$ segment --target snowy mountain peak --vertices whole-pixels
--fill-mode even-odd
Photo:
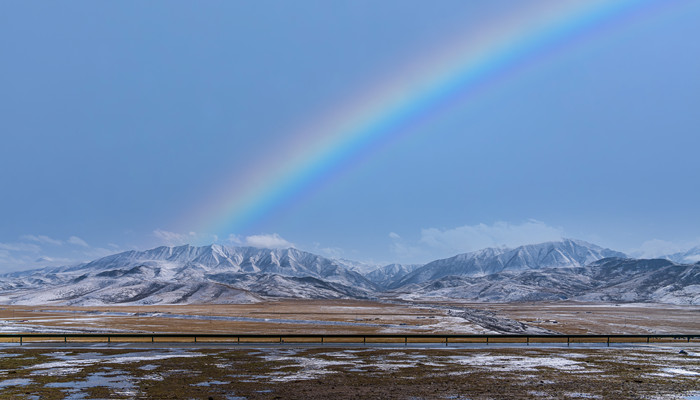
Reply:
[[[686,251],[673,254],[663,257],[665,258],[678,263],[693,263],[700,262],[700,246],[696,246]]]
[[[626,257],[625,254],[579,240],[565,239],[560,241],[521,246],[514,249],[496,248],[489,248],[473,252],[461,254],[445,259],[433,261],[414,271],[390,286],[394,288],[409,284],[415,284],[437,279],[447,276],[480,276],[509,271],[515,271],[553,267],[579,267],[600,259],[608,257]]]
[[[264,249],[252,247],[232,247],[215,244],[207,246],[163,246],[143,251],[129,251],[108,256],[80,265],[19,272],[0,276],[0,302],[12,304],[44,304],[67,305],[231,303],[260,301],[262,296],[306,298],[370,298],[381,295],[429,296],[464,298],[483,301],[578,299],[628,301],[659,301],[683,304],[699,304],[700,264],[677,264],[667,260],[630,260],[623,254],[582,241],[567,239],[561,241],[522,246],[513,249],[493,248],[458,255],[421,266],[393,264],[375,268],[364,276],[356,271],[361,268],[370,269],[367,264],[331,259],[296,249]]]

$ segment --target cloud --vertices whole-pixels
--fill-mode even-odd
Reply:
[[[85,247],[90,247],[84,240],[76,236],[72,236],[66,241],[71,244],[80,246]]]
[[[659,239],[652,239],[644,242],[642,244],[639,248],[629,251],[629,254],[638,258],[655,258],[680,252],[685,249],[679,245],[672,242]]]
[[[691,255],[684,258],[684,262],[689,262],[694,263],[700,261],[700,255]]]
[[[276,233],[268,234],[253,235],[245,237],[233,234],[228,235],[228,237],[221,242],[237,246],[247,246],[271,249],[294,247],[294,244],[283,238]],[[176,246],[186,244],[208,244],[220,242],[218,235],[205,234],[195,233],[197,232],[182,233],[172,232],[161,229],[155,229],[152,234],[164,244],[170,246]]]
[[[315,242],[311,244],[313,245],[312,252],[316,254],[322,255],[326,257],[337,259],[341,259],[341,258],[345,257],[345,252],[342,248],[336,247],[323,247],[319,242]]]
[[[659,258],[661,257],[685,252],[694,247],[700,245],[700,240],[691,241],[687,241],[680,243],[655,238],[644,242],[637,248],[627,252],[632,256],[638,258]],[[689,262],[694,262],[693,257],[689,257],[684,261]]]
[[[91,261],[95,259],[100,258],[117,253],[122,250],[118,248],[119,247],[115,248],[92,247],[81,252],[81,256],[83,259],[83,261]]]
[[[91,247],[86,241],[76,236],[72,236],[67,240],[57,240],[44,235],[24,235],[20,238],[31,242],[0,243],[0,273],[15,270],[24,270],[32,268],[41,268],[51,266],[61,266],[72,265],[113,254],[119,249],[119,245],[114,245],[110,248]],[[43,245],[50,245],[59,246],[45,250]],[[78,247],[63,246],[68,243]]]
[[[0,250],[4,250],[16,252],[31,252],[36,253],[41,252],[41,247],[35,244],[27,243],[0,243]]]
[[[164,244],[169,246],[189,244],[195,240],[197,235],[193,231],[186,234],[167,231],[159,229],[153,230],[153,235],[157,238]]]
[[[233,234],[229,234],[228,238],[224,241],[231,243],[235,245],[241,245],[245,242],[244,241],[241,237],[241,236]]]
[[[16,243],[10,244],[4,243],[0,243],[0,273],[33,268],[38,268],[50,266],[66,265],[73,261],[71,259],[63,258],[42,254],[41,248],[37,245],[31,244]]]
[[[219,239],[217,235],[194,232],[181,233],[168,231],[160,229],[156,229],[152,233],[158,240],[160,245],[175,246],[190,244],[193,245],[206,245],[218,242]]]
[[[63,244],[63,241],[56,239],[54,239],[45,235],[24,235],[19,238],[22,239],[37,242],[43,244],[59,245],[59,246]]]
[[[271,234],[264,234],[247,236],[245,239],[245,245],[253,247],[264,248],[285,248],[294,247],[294,244],[286,240],[275,233]]]
[[[392,251],[403,260],[410,260],[421,259],[425,261],[477,250],[489,247],[506,247],[511,248],[527,244],[561,240],[564,235],[563,229],[550,226],[541,221],[529,220],[519,224],[515,224],[507,222],[497,222],[491,225],[484,224],[468,225],[448,229],[430,228],[422,229],[418,240],[414,242],[406,241],[393,231],[388,235],[392,240]]]

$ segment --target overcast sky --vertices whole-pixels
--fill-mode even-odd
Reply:
[[[225,221],[232,210],[219,209],[222,193],[238,197],[236,190],[275,160],[285,160],[294,142],[304,143],[303,131],[359,99],[371,97],[382,83],[414,66],[424,65],[453,44],[495,33],[515,16],[546,14],[549,2],[478,1],[298,1],[288,2],[246,1],[76,1],[62,2],[2,1],[0,12],[0,272],[83,261],[119,251],[185,243],[294,247],[320,254],[379,263],[418,263],[490,246],[512,246],[570,237],[646,257],[675,252],[700,244],[700,23],[700,2],[644,2],[523,58],[444,102],[435,102],[423,117],[406,121],[401,130],[352,153],[317,180],[275,203],[243,225],[218,225],[196,220],[205,206]]]

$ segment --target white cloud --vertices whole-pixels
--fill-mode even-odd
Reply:
[[[80,246],[85,247],[89,247],[89,245],[82,239],[76,236],[72,236],[66,241],[71,244]]]
[[[108,248],[96,247],[92,247],[85,250],[80,253],[80,256],[85,262],[90,261],[110,255],[117,253],[121,251],[119,248]]]
[[[42,235],[24,235],[20,238],[31,242],[0,243],[0,273],[15,270],[22,270],[52,266],[60,266],[73,265],[80,262],[93,260],[114,253],[119,249],[119,245],[114,245],[110,248],[91,247],[86,241],[76,236],[72,236],[67,240],[58,240]],[[44,245],[59,245],[55,247],[46,250]],[[78,247],[63,246],[68,243]]]
[[[315,242],[311,244],[313,245],[312,252],[323,256],[336,259],[340,259],[345,257],[345,252],[342,248],[336,247],[323,247],[319,242]]]
[[[673,242],[660,239],[652,239],[643,242],[639,248],[634,249],[627,251],[631,256],[639,258],[656,258],[685,252],[694,247],[700,245],[700,240],[696,239],[695,241]],[[687,262],[695,262],[691,257],[686,259]]]
[[[181,245],[188,244],[192,242],[196,239],[196,235],[193,231],[186,234],[167,231],[159,229],[153,230],[153,235],[157,238],[164,244],[170,246],[177,245]]]
[[[181,233],[168,231],[160,229],[156,229],[152,233],[158,240],[158,245],[176,246],[189,244],[194,245],[206,245],[218,242],[218,235],[194,232]]]
[[[655,258],[680,252],[685,249],[679,245],[672,242],[659,239],[652,239],[644,242],[640,247],[629,252],[630,255],[639,258]]]
[[[19,238],[22,239],[32,241],[44,244],[59,245],[59,246],[63,244],[63,241],[56,239],[54,239],[45,235],[24,235]]]
[[[31,252],[36,253],[41,252],[41,247],[35,244],[27,243],[0,243],[0,249],[9,251],[18,252]]]
[[[35,245],[30,245],[36,247],[30,247],[13,244],[9,246],[3,242],[0,246],[0,273],[2,273],[19,270],[24,270],[34,268],[40,268],[48,266],[52,266],[67,265],[73,261],[71,259],[63,258],[41,254],[41,249]]]
[[[40,264],[36,267],[55,266],[60,266],[67,265],[75,263],[75,260],[67,258],[61,258],[45,256],[41,256],[33,262]]]
[[[238,235],[233,234],[229,234],[228,238],[224,241],[231,243],[235,245],[240,245],[244,242],[242,238]]]
[[[264,234],[247,236],[245,239],[245,245],[253,247],[264,248],[285,248],[294,247],[294,244],[286,240],[275,233],[271,234]]]
[[[696,262],[700,261],[700,255],[691,255],[686,257],[685,256],[684,262],[696,263]]]
[[[489,247],[516,247],[521,245],[561,240],[564,235],[563,229],[550,226],[541,221],[529,220],[523,223],[515,224],[504,222],[497,222],[491,225],[483,224],[467,225],[449,229],[429,228],[421,229],[420,238],[415,242],[410,242],[403,239],[397,234],[393,232],[388,235],[392,240],[392,251],[404,262],[412,262],[418,259],[425,261],[477,250]]]

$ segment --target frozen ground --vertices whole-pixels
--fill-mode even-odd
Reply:
[[[456,348],[310,347],[266,346],[233,349],[224,347],[153,349],[90,347],[51,348],[0,346],[0,398],[51,399],[91,399],[179,398],[248,399],[285,398],[310,399],[382,398],[397,399],[574,399],[578,398],[619,399],[689,399],[700,392],[700,345],[691,343],[690,347],[666,346],[619,346],[612,348]]]

